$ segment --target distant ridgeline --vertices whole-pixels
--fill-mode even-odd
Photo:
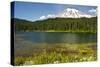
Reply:
[[[35,22],[19,19],[15,18],[11,19],[14,20],[15,28],[14,30],[17,32],[87,32],[96,33],[97,31],[97,17],[94,17],[90,18],[51,18],[43,20],[33,21]]]

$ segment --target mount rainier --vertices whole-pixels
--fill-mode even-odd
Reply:
[[[46,16],[41,16],[40,19],[55,18],[57,17],[62,18],[80,18],[84,17],[89,18],[93,17],[93,16],[85,13],[77,9],[71,8],[66,8],[68,9],[64,9],[61,13],[56,14],[58,15],[50,14]]]

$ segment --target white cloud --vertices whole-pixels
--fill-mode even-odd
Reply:
[[[42,20],[47,18],[45,16],[41,16],[40,19]]]
[[[48,14],[47,17],[48,18],[55,18],[56,16],[52,14]]]
[[[41,15],[40,20],[43,20],[49,18],[55,18],[57,16],[53,14],[49,14],[46,16],[42,16]]]
[[[92,9],[87,12],[93,13],[96,13],[97,11],[97,9]]]

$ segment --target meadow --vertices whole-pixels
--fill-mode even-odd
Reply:
[[[50,45],[45,44],[37,45],[33,46],[33,49],[27,50],[23,51],[25,50],[19,50],[14,53],[18,54],[16,55],[15,56],[14,64],[17,65],[26,65],[41,64],[52,64],[63,63],[78,62],[82,62],[93,61],[97,60],[97,55],[96,51],[97,53],[97,48],[96,43],[87,43],[71,44],[61,43],[58,43]]]

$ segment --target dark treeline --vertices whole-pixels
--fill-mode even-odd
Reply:
[[[90,18],[50,18],[48,19],[35,21],[33,22],[25,20],[15,18],[11,20],[14,20],[15,30],[16,31],[20,31],[18,32],[26,31],[24,32],[29,31],[31,32],[36,31],[53,31],[57,32],[55,31],[66,32],[94,32],[94,34],[97,30],[97,17],[94,17]]]

